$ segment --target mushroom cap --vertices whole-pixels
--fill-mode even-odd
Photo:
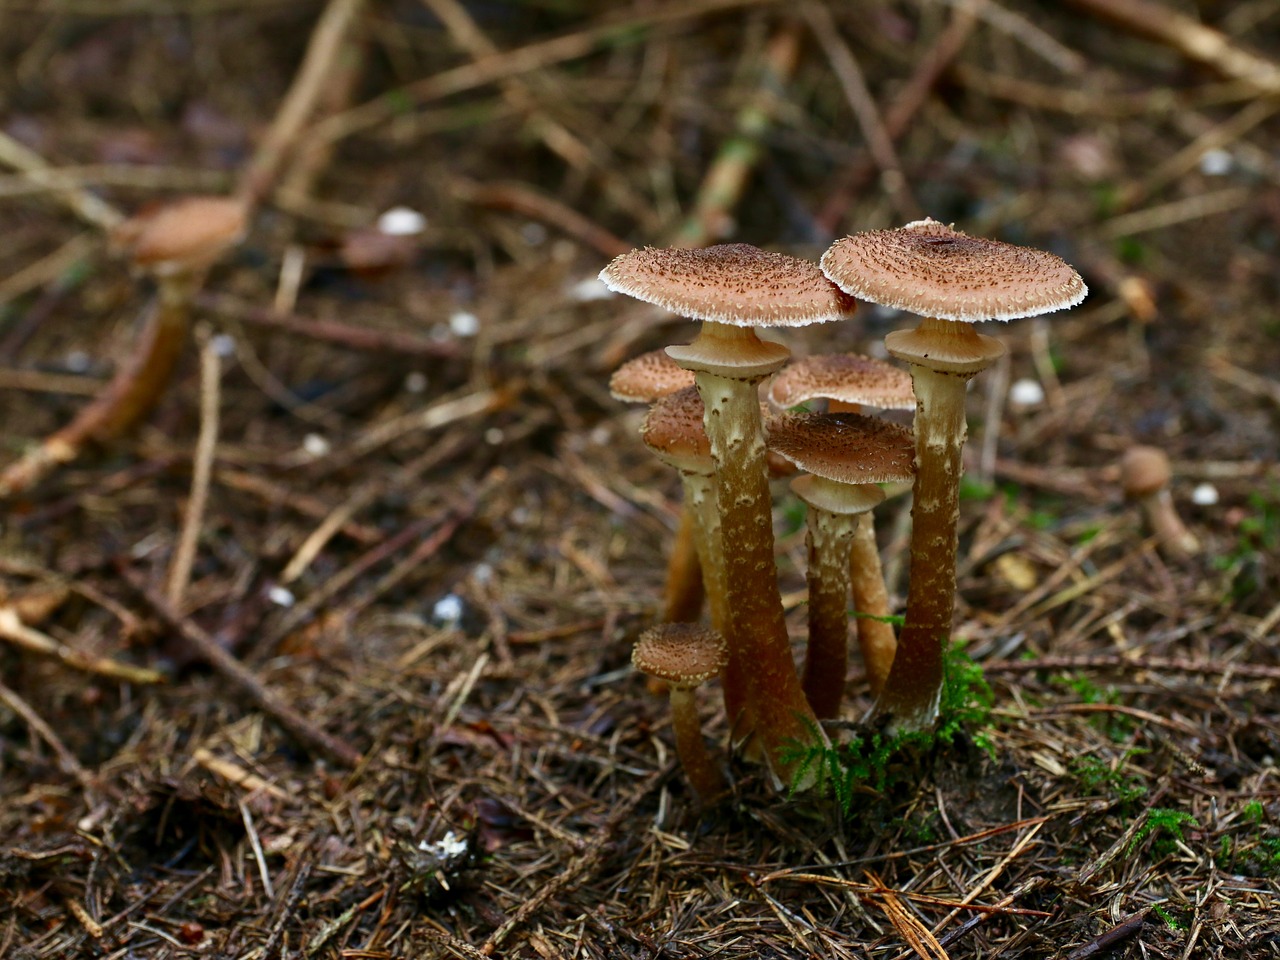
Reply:
[[[699,249],[646,247],[620,255],[601,271],[600,278],[610,289],[662,307],[683,317],[741,326],[796,326],[849,318],[856,309],[856,302],[824,277],[818,266],[812,262],[740,243],[719,245]]]
[[[1172,472],[1169,459],[1163,450],[1156,447],[1144,445],[1135,445],[1126,450],[1120,460],[1120,481],[1126,497],[1138,498],[1155,493],[1169,484]]]
[[[842,483],[812,474],[802,474],[790,481],[789,487],[794,494],[812,509],[839,516],[857,515],[872,510],[885,500],[886,495],[882,488],[875,484],[852,484]]]
[[[811,474],[846,484],[866,484],[910,480],[915,476],[913,433],[904,426],[877,418],[850,413],[787,415],[770,420],[767,429],[768,447]]]
[[[714,469],[709,442],[704,427],[704,405],[696,387],[690,386],[674,392],[658,399],[648,411],[640,430],[642,439],[658,457],[676,469],[691,473],[710,475]]]
[[[694,687],[718,675],[728,662],[728,643],[719,632],[707,626],[689,623],[667,623],[650,628],[640,635],[633,650],[632,661],[637,670],[666,681],[677,689]]]
[[[929,218],[896,229],[862,232],[836,241],[821,258],[823,272],[844,291],[858,298],[928,317],[958,321],[1008,320],[1047,313],[1077,305],[1088,291],[1079,274],[1061,258],[1045,251],[968,235]]]
[[[609,382],[609,391],[614,398],[624,402],[639,403],[652,403],[662,397],[695,384],[695,376],[693,372],[680,367],[662,348],[641,354],[627,361],[614,371]]]
[[[809,400],[821,398],[885,409],[907,410],[915,408],[916,404],[910,373],[887,362],[856,354],[829,354],[801,357],[782,369],[774,378],[769,387],[769,401],[778,408],[786,409]]]
[[[206,268],[243,239],[248,227],[248,206],[241,200],[229,197],[207,196],[190,196],[141,212],[118,226],[112,234],[112,242],[138,266],[148,269],[161,276]]]

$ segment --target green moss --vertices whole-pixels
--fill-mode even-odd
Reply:
[[[797,747],[785,754],[786,762],[796,764],[793,784],[816,780],[819,789],[828,791],[847,813],[851,810],[856,796],[870,792],[879,793],[916,776],[917,759],[940,747],[950,746],[962,733],[971,736],[974,744],[990,753],[994,749],[982,730],[989,724],[993,695],[978,665],[971,660],[958,643],[948,647],[944,663],[944,682],[940,702],[938,723],[933,731],[919,731],[890,735],[882,731],[860,732],[848,740],[828,747],[817,746]]]

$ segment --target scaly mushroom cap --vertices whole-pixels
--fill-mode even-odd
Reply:
[[[1120,476],[1121,484],[1126,496],[1130,498],[1138,498],[1155,493],[1169,484],[1172,472],[1169,460],[1163,450],[1151,446],[1137,445],[1127,449],[1122,456],[1120,462]]]
[[[797,359],[779,372],[769,386],[769,400],[776,407],[786,409],[813,399],[826,399],[869,406],[881,409],[910,410],[915,408],[916,402],[909,372],[886,362],[856,354],[837,354],[833,355],[812,355]]]
[[[1047,252],[968,235],[928,218],[897,229],[869,231],[840,239],[825,252],[820,263],[826,276],[852,296],[926,317],[958,321],[1008,320],[1047,313],[1077,305],[1088,291],[1079,274],[1059,257]]]
[[[714,468],[709,443],[704,426],[704,406],[696,387],[691,386],[659,398],[648,411],[640,431],[642,439],[662,460],[676,469],[691,473],[710,475]]]
[[[112,241],[135,265],[148,269],[161,276],[206,268],[243,239],[248,227],[248,209],[243,201],[231,197],[192,196],[139,213],[113,230]]]
[[[763,250],[748,244],[727,244],[698,249],[674,248],[641,248],[618,256],[601,272],[600,278],[610,289],[662,307],[684,317],[741,326],[796,326],[849,318],[856,310],[856,302],[825,278],[816,263]]]
[[[646,674],[666,681],[676,688],[692,688],[718,675],[725,667],[728,657],[728,646],[723,636],[712,628],[690,623],[670,623],[652,627],[641,634],[633,650],[632,660],[635,667]]]
[[[790,415],[771,419],[767,429],[769,449],[790,460],[809,473],[845,484],[867,484],[911,480],[914,476],[915,443],[912,432],[904,426],[877,418],[850,413]]]
[[[624,402],[637,403],[651,403],[674,392],[694,385],[695,379],[693,372],[683,369],[670,358],[664,350],[660,349],[642,354],[623,363],[612,375],[609,382],[609,390],[614,398]]]

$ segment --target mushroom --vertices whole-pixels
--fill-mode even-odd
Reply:
[[[809,639],[802,686],[817,717],[827,720],[838,716],[847,668],[848,625],[847,600],[851,591],[850,548],[855,529],[866,523],[870,511],[885,498],[879,483],[908,480],[914,476],[912,432],[901,425],[853,413],[791,415],[769,421],[769,447],[809,473],[791,481],[791,489],[809,506],[808,529]],[[867,620],[858,624],[858,636],[864,663],[874,693],[882,688],[894,658],[893,634],[887,647],[878,633],[863,631]]]
[[[823,272],[849,295],[921,315],[917,329],[891,332],[884,341],[891,355],[910,364],[917,403],[915,422],[917,472],[914,488],[911,572],[905,617],[892,670],[875,708],[875,716],[889,716],[892,730],[925,731],[936,721],[943,680],[944,649],[949,638],[954,610],[959,484],[966,427],[964,408],[967,382],[1006,352],[1001,341],[976,332],[972,324],[984,320],[1006,320],[1064,309],[1080,302],[1088,291],[1077,272],[1054,254],[967,235],[930,218],[893,230],[870,231],[838,240],[822,257]]]
[[[695,540],[695,523],[686,498],[681,514],[676,539],[669,554],[664,595],[663,622],[695,621],[700,615],[704,599],[703,575]],[[610,378],[609,389],[612,396],[622,402],[651,404],[670,393],[694,385],[694,374],[681,368],[662,350],[655,350],[637,356],[623,363]]]
[[[805,356],[788,365],[775,376],[769,387],[769,403],[783,410],[814,399],[827,399],[829,412],[861,412],[865,406],[885,410],[914,410],[916,403],[909,372],[883,361],[856,354],[834,354]],[[891,611],[876,538],[873,512],[868,510],[856,520],[849,556],[853,609],[865,615],[857,624],[858,638],[872,695],[879,696],[898,645],[894,626],[888,619]]]
[[[821,745],[826,741],[803,695],[792,658],[775,570],[771,507],[756,383],[782,367],[790,353],[785,346],[758,338],[754,326],[795,326],[852,316],[855,303],[828,282],[812,263],[739,243],[701,249],[647,248],[620,255],[600,273],[609,288],[703,322],[693,343],[667,349],[680,366],[693,370],[705,407],[705,426],[716,465],[716,484],[726,570],[731,661],[747,665],[747,708],[774,774],[786,782],[798,767],[783,754],[794,746]]]
[[[724,791],[726,783],[722,772],[712,759],[703,740],[694,691],[696,687],[720,673],[728,657],[728,646],[723,636],[713,629],[695,624],[669,623],[650,628],[641,634],[633,650],[632,661],[637,670],[666,682],[669,689],[673,731],[677,753],[689,782],[700,797],[706,800]]]
[[[691,540],[696,550],[696,559],[703,573],[712,626],[723,634],[727,628],[726,587],[721,545],[720,521],[714,489],[714,463],[704,425],[704,406],[695,386],[690,386],[658,399],[649,410],[640,431],[644,442],[657,457],[680,473],[686,514],[691,518],[692,534]],[[744,705],[744,683],[736,664],[734,671],[727,671],[724,680],[726,707],[730,717],[738,716]]]
[[[1172,472],[1168,456],[1160,448],[1136,444],[1125,451],[1119,463],[1120,481],[1126,497],[1139,503],[1147,523],[1162,549],[1172,557],[1186,559],[1198,552],[1200,547],[1198,539],[1183,523],[1174,506],[1169,488]]]
[[[117,226],[111,240],[129,259],[132,265],[155,276],[159,294],[129,359],[103,391],[73,419],[0,475],[0,496],[10,495],[31,486],[57,465],[74,460],[88,443],[107,443],[127,431],[153,408],[167,386],[187,336],[191,302],[207,270],[229,249],[240,242],[247,227],[248,210],[243,202],[230,198],[197,196],[185,198],[142,213]]]

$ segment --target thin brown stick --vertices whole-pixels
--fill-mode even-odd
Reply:
[[[615,805],[613,811],[583,851],[562,871],[546,883],[491,934],[479,950],[485,956],[492,956],[510,934],[549,902],[580,881],[599,863],[615,831],[632,816],[639,803],[673,771],[675,766],[674,762],[651,774],[632,791],[631,795]]]
[[[14,609],[8,605],[0,607],[0,640],[6,640],[32,653],[54,657],[70,668],[87,673],[137,684],[154,684],[164,682],[165,676],[157,671],[127,664],[108,658],[94,656],[75,649],[23,623]]]
[[[1272,94],[1280,93],[1280,68],[1270,60],[1241,48],[1223,33],[1208,27],[1172,9],[1168,5],[1141,0],[1067,0],[1070,4],[1133,33],[1173,48],[1185,57],[1209,67],[1224,76],[1250,83],[1261,93]]]
[[[851,108],[872,159],[880,171],[880,180],[900,218],[909,221],[921,219],[922,210],[912,191],[903,171],[894,143],[894,139],[871,93],[860,65],[847,44],[842,39],[835,20],[827,6],[816,2],[806,2],[801,7],[801,12],[826,56]]]
[[[279,313],[270,308],[249,303],[230,296],[205,292],[197,296],[195,302],[203,310],[232,317],[249,324],[341,346],[354,350],[400,354],[414,357],[453,358],[458,356],[459,348],[455,342],[441,342],[392,329],[382,330],[337,321]]]
[[[141,573],[121,564],[120,574],[141,596],[160,619],[194,647],[200,658],[247,695],[255,705],[274,718],[291,734],[346,766],[355,767],[363,760],[362,755],[352,746],[318,727],[296,710],[285,703],[262,683],[255,674],[220,645],[217,640],[171,606],[165,597],[148,584]]]
[[[255,206],[266,197],[326,86],[326,79],[365,0],[331,0],[315,25],[300,68],[268,131],[242,175],[236,193],[251,206]]]
[[[200,426],[193,459],[191,487],[182,527],[173,556],[166,590],[168,601],[176,609],[180,609],[194,562],[207,503],[213,462],[218,440],[221,363],[215,344],[208,330],[204,330],[201,335],[200,370]]]
[[[1224,661],[1200,661],[1142,656],[1132,658],[1116,655],[1098,655],[1075,657],[1046,657],[1022,661],[987,661],[982,664],[983,673],[998,674],[1016,674],[1042,670],[1061,671],[1092,670],[1121,670],[1130,675],[1139,670],[1207,675],[1218,675],[1260,680],[1280,680],[1280,667],[1259,664]]]
[[[754,169],[760,158],[762,137],[771,124],[780,102],[779,93],[796,70],[800,48],[800,31],[793,22],[782,26],[771,39],[762,58],[759,79],[750,99],[739,112],[735,121],[735,133],[721,145],[717,156],[704,176],[691,211],[674,235],[671,243],[676,246],[699,247],[724,236],[724,226],[742,197]]]
[[[30,726],[32,730],[54,750],[63,769],[74,776],[84,787],[91,788],[94,784],[94,778],[60,739],[56,733],[42,717],[14,691],[0,681],[0,700]]]
[[[486,57],[469,64],[442,72],[388,92],[314,126],[308,136],[340,139],[377,125],[397,115],[406,100],[419,104],[481,87],[554,64],[587,56],[627,31],[673,24],[706,15],[738,9],[776,4],[779,0],[672,0],[662,7],[645,14],[604,17],[592,27]]]
[[[898,94],[885,110],[884,129],[892,142],[903,136],[923,106],[935,84],[960,53],[973,30],[976,20],[972,4],[961,4],[955,11],[950,22],[927,52],[920,59],[917,68]],[[817,227],[826,235],[834,234],[848,209],[877,169],[875,161],[866,155],[862,154],[845,168],[826,192],[828,199],[815,219]]]

